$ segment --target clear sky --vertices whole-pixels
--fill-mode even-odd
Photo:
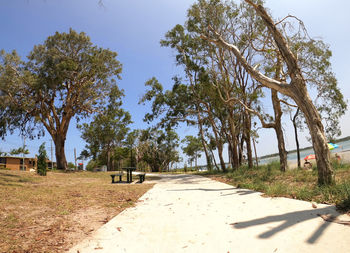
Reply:
[[[98,0],[0,0],[0,48],[9,51],[15,49],[24,59],[32,49],[34,45],[42,43],[46,38],[57,31],[66,32],[71,28],[79,32],[83,31],[89,35],[93,43],[101,47],[108,48],[118,53],[118,59],[123,65],[122,79],[118,83],[121,88],[125,90],[124,108],[130,112],[134,121],[133,128],[144,128],[148,126],[141,120],[149,108],[138,104],[139,99],[145,91],[144,82],[154,76],[168,89],[172,83],[171,78],[182,71],[175,64],[171,49],[160,47],[159,42],[163,37],[165,33],[177,24],[183,24],[186,16],[186,11],[194,1],[190,0],[104,0],[102,7],[98,5]],[[332,65],[345,99],[350,99],[349,76],[348,72],[350,55],[348,47],[350,43],[349,27],[350,19],[348,12],[350,8],[350,2],[343,0],[334,1],[328,0],[266,0],[266,6],[270,8],[275,19],[290,14],[295,15],[303,20],[311,36],[321,37],[326,43],[330,44],[333,54]],[[74,162],[73,149],[77,148],[77,156],[81,152],[85,145],[73,120],[68,133],[66,147],[67,160]],[[274,130],[263,130],[259,133],[261,137],[258,144],[258,156],[277,151],[277,144],[272,136]],[[22,145],[22,139],[17,134],[6,137],[5,142],[0,141],[0,149],[5,152]],[[46,142],[49,155],[51,136],[47,135],[39,140],[26,141],[32,156],[36,153],[41,143]],[[287,149],[294,149],[295,145],[290,123],[286,121],[284,125],[286,132]],[[343,136],[350,135],[350,116],[348,112],[341,121]],[[185,127],[180,130],[181,136],[195,133],[190,129]],[[304,137],[301,141],[303,147],[309,145]]]

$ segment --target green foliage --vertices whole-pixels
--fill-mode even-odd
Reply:
[[[71,119],[75,117],[79,120],[88,116],[92,113],[104,108],[108,94],[116,85],[115,78],[120,78],[121,64],[116,59],[117,53],[96,46],[92,44],[89,37],[84,32],[78,33],[71,28],[68,33],[62,33],[56,32],[53,36],[49,36],[43,44],[34,46],[28,57],[28,61],[22,61],[16,52],[9,53],[1,52],[0,57],[0,93],[3,99],[9,104],[9,108],[4,110],[3,106],[0,102],[0,115],[5,117],[0,117],[0,136],[7,134],[2,129],[9,126],[32,130],[39,129],[38,134],[43,134],[43,129],[36,126],[44,126],[55,142],[56,150],[63,150],[56,153],[58,169],[66,169],[64,149],[61,149],[66,136]]]
[[[90,160],[86,166],[86,170],[89,171],[95,171],[93,170],[99,166],[98,162],[94,161],[95,160]]]
[[[192,136],[186,136],[182,141],[182,143],[184,143],[187,145],[182,147],[183,152],[188,156],[189,156],[190,160],[191,161],[195,160],[196,161],[202,155],[199,153],[203,151],[203,148],[202,143],[200,138]]]
[[[75,170],[76,169],[75,164],[74,164],[71,162],[69,162],[67,166],[68,166],[68,169],[73,170]]]
[[[105,160],[109,170],[111,170],[113,153],[119,148],[125,145],[131,145],[132,139],[126,140],[129,129],[128,125],[132,123],[130,114],[121,108],[122,103],[121,98],[124,93],[115,87],[109,91],[109,103],[101,112],[94,116],[92,122],[83,124],[78,126],[82,133],[82,137],[87,144],[86,147],[86,152],[82,155],[92,157],[94,161],[100,159]],[[120,157],[117,153],[113,157]]]
[[[179,145],[179,137],[175,132],[170,130],[165,132],[158,130],[150,128],[142,131],[140,138],[140,144],[139,148],[141,153],[141,159],[148,164],[151,168],[152,172],[160,172],[163,170],[169,170],[172,164],[180,161],[179,152],[176,150]]]
[[[45,142],[41,144],[39,148],[39,153],[37,163],[37,173],[42,176],[46,176],[47,168],[47,155],[45,147]]]
[[[29,150],[25,148],[21,147],[17,148],[19,149],[12,149],[10,152],[11,155],[28,154],[29,154]]]

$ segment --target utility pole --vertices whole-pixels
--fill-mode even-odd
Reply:
[[[23,136],[23,151],[22,149],[23,154],[22,152],[23,157],[22,160],[23,158],[22,162],[22,166],[21,170],[25,170],[25,136]]]
[[[52,138],[51,140],[51,148],[50,146],[51,152],[51,170],[53,170],[53,151]]]
[[[76,152],[76,148],[74,148],[74,152],[75,166],[75,170],[77,170],[77,163]]]

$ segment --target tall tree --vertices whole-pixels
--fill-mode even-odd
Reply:
[[[107,167],[108,170],[113,170],[112,157],[115,148],[120,147],[124,144],[129,129],[128,125],[132,123],[130,114],[121,108],[122,103],[121,98],[123,94],[117,87],[111,89],[109,96],[108,105],[99,113],[94,116],[92,122],[83,124],[78,126],[82,133],[82,138],[86,141],[87,145],[86,148],[96,161],[98,155],[102,154],[102,153],[106,155]]]
[[[21,61],[15,51],[9,54],[1,53],[0,76],[0,90],[13,107],[12,111],[22,115],[26,119],[30,119],[32,123],[38,123],[43,125],[51,136],[55,144],[57,169],[67,169],[67,163],[64,148],[69,125],[73,117],[80,119],[100,110],[104,105],[107,93],[117,84],[114,78],[118,78],[121,71],[121,64],[116,59],[117,53],[93,45],[85,32],[78,33],[71,29],[68,33],[57,33],[47,38],[43,44],[35,46],[28,56],[28,62]],[[27,121],[23,123],[31,123]]]
[[[330,162],[330,156],[322,120],[318,111],[309,94],[307,87],[307,81],[297,57],[291,49],[288,43],[289,40],[283,34],[262,5],[256,4],[249,0],[245,0],[253,9],[263,21],[266,30],[273,38],[275,44],[281,54],[283,62],[286,66],[286,72],[287,78],[284,80],[277,80],[264,75],[246,61],[237,46],[227,41],[207,22],[206,33],[202,35],[203,39],[208,40],[217,45],[233,53],[244,67],[250,74],[250,75],[264,86],[280,92],[280,93],[293,99],[304,115],[308,126],[317,160],[318,176],[318,180],[319,184],[328,184],[332,183],[332,168]],[[341,94],[334,81],[334,76],[332,76],[332,80],[328,79],[324,81],[332,81],[330,91],[339,95]],[[309,43],[315,43],[311,41]],[[325,67],[329,68],[329,65]]]
[[[201,139],[197,137],[192,136],[188,135],[190,136],[185,136],[185,138],[181,141],[186,145],[182,147],[183,152],[191,159],[189,160],[194,160],[196,169],[197,169],[197,159],[200,158],[201,154],[201,153],[203,150]]]
[[[160,172],[163,170],[169,170],[172,164],[180,161],[180,158],[177,150],[176,150],[179,145],[179,138],[177,134],[173,131],[169,130],[165,132],[164,131],[150,128],[149,129],[143,130],[140,137],[140,145],[143,145],[142,160],[146,162],[151,168],[152,172]]]

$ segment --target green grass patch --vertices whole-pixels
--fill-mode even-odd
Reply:
[[[221,178],[226,182],[240,188],[244,188],[262,192],[271,197],[288,197],[303,200],[336,205],[339,210],[346,212],[350,211],[350,164],[341,164],[336,161],[333,163],[335,174],[335,184],[328,186],[321,186],[317,185],[317,168],[309,171],[298,169],[289,170],[285,172],[281,172],[279,162],[276,161],[269,164],[261,166],[257,169],[255,168],[250,169],[246,167],[242,167],[236,170],[231,170],[227,173],[217,172],[198,173],[201,175],[206,175],[213,178]]]

